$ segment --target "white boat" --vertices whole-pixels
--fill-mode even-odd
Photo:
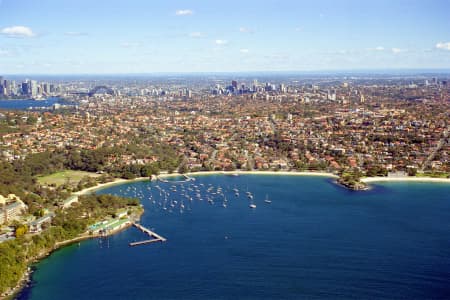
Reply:
[[[256,209],[256,205],[254,204],[250,204],[249,207],[254,209],[255,207]]]
[[[273,202],[272,201],[268,199],[267,193],[266,195],[266,200],[265,198],[264,202],[269,204]]]

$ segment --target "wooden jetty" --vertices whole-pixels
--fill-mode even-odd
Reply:
[[[189,176],[185,174],[178,175],[184,178],[184,180],[180,180],[174,181],[176,180],[170,180],[170,181],[166,179],[159,176],[158,176],[155,178],[161,182],[166,183],[176,184],[188,182],[193,181],[195,181],[195,178]]]
[[[136,242],[129,243],[129,246],[135,246],[147,244],[157,242],[165,242],[167,239],[152,231],[139,224],[135,223],[132,223],[133,227],[134,226],[143,232],[149,235],[152,239]]]
[[[130,246],[136,246],[141,245],[148,244],[156,242],[162,242],[162,240],[158,239],[150,239],[152,240],[147,240],[136,242],[129,243]]]

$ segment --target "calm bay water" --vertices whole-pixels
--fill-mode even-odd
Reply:
[[[18,100],[0,100],[0,109],[17,110],[23,110],[28,109],[31,107],[35,108],[50,107],[56,103],[61,99],[56,97],[52,97],[44,100],[38,100],[38,101],[30,99]]]
[[[132,228],[103,240],[90,240],[61,249],[36,265],[32,285],[20,295],[20,299],[212,299],[244,298],[248,299],[317,298],[450,298],[450,186],[445,184],[403,183],[384,183],[367,192],[351,192],[333,184],[330,179],[288,176],[258,176],[248,175],[236,177],[210,175],[196,177],[196,181],[184,184],[137,182],[108,188],[100,192],[140,197],[146,211],[140,222],[166,238],[168,242],[130,248],[127,243],[147,238],[136,229]],[[249,208],[250,199],[246,195],[246,191],[253,193],[256,209]],[[165,195],[156,188],[157,184],[170,195],[165,203]],[[267,196],[273,202],[269,205],[263,201]],[[197,199],[197,188],[203,200]],[[235,197],[235,187],[241,192]],[[184,193],[194,199],[189,202]],[[208,196],[215,204],[208,202]]]

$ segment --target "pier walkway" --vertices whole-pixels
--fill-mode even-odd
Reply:
[[[155,177],[161,182],[166,183],[178,184],[176,183],[183,183],[193,181],[195,181],[195,178],[191,177],[185,174],[179,174],[179,176],[184,178],[184,180],[168,180],[159,176]]]
[[[133,227],[134,226],[151,237],[152,239],[136,242],[129,243],[129,246],[135,246],[147,244],[155,242],[163,242],[167,241],[167,239],[152,231],[146,228],[141,225],[136,223],[132,223]]]

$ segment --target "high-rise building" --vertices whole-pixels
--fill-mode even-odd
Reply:
[[[336,101],[336,91],[332,90],[334,91],[329,91],[328,89],[327,94],[327,99],[332,101]]]
[[[232,83],[232,87],[235,89],[237,89],[238,85],[237,81],[233,80]]]
[[[21,87],[21,94],[24,95],[29,95],[30,93],[30,87],[29,82],[22,82]]]
[[[11,85],[10,81],[6,80],[3,80],[3,83],[1,84],[3,88],[3,95],[5,95],[10,96],[12,93],[11,89]]]
[[[43,83],[42,88],[43,88],[43,92],[46,94],[49,94],[50,92],[50,85],[47,83]]]
[[[31,80],[30,83],[30,93],[32,97],[34,97],[38,95],[38,88],[37,81],[33,80]]]
[[[16,82],[13,80],[12,82],[11,80],[10,87],[11,95],[13,95],[13,96],[17,94],[18,94]]]
[[[363,94],[361,92],[360,97],[360,103],[364,103],[365,102],[365,98]]]
[[[257,92],[258,88],[258,81],[256,78],[253,82],[253,86],[252,87],[253,92]]]
[[[6,88],[4,87],[3,78],[4,77],[0,76],[0,95],[6,95]]]

